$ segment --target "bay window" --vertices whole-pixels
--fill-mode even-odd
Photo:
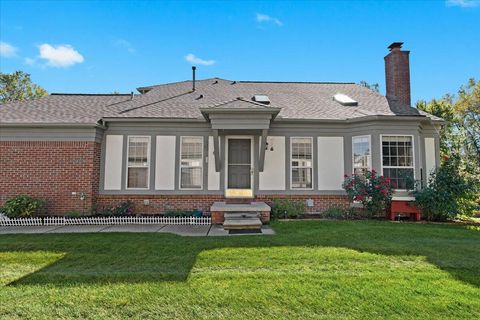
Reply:
[[[310,137],[300,138],[291,138],[291,189],[313,189],[313,161],[312,157],[313,153],[313,139]]]
[[[371,145],[370,136],[353,136],[352,139],[352,144],[353,166],[353,173],[357,175],[363,175],[367,171],[371,170]]]
[[[405,190],[413,188],[414,178],[414,167],[413,144],[413,136],[382,135],[382,159],[383,175],[390,178],[394,187],[395,188]]]

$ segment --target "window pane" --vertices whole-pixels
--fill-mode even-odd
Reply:
[[[382,162],[384,166],[400,167],[404,167],[413,166],[413,158],[412,141],[412,137],[406,136],[382,136],[382,151],[383,157]]]
[[[203,166],[203,137],[181,137],[181,156],[180,167],[181,165],[180,174],[181,175],[180,182],[180,188],[191,189],[201,189],[203,184],[202,170]]]
[[[367,169],[365,168],[354,168],[354,174],[357,175],[363,175],[365,174]]]
[[[181,156],[182,160],[191,159],[200,159],[202,158],[203,138],[201,137],[183,137],[182,140],[182,154]]]
[[[306,189],[308,188],[312,188],[312,169],[310,168],[293,168],[292,171],[292,188],[302,188]]]
[[[352,137],[353,151],[353,161],[354,173],[363,174],[365,171],[370,169],[370,137]]]
[[[128,168],[128,182],[127,187],[130,188],[147,188],[148,186],[148,168]]]
[[[128,144],[127,148],[128,160],[127,164],[128,168],[127,173],[127,188],[141,188],[143,189],[148,188],[149,160],[148,158],[149,142],[149,137],[128,137]]]
[[[148,151],[149,141],[148,137],[129,137],[128,144],[128,166],[148,166]]]
[[[312,177],[313,171],[312,167],[313,141],[309,138],[292,138],[292,147],[291,154],[292,160],[291,165],[292,169],[292,175],[291,188],[295,188],[312,189]]]
[[[395,189],[409,189],[409,190],[413,188],[414,179],[414,173],[413,168],[402,169],[400,168],[384,168],[383,172],[384,176],[389,177],[390,177],[392,182],[395,187]]]
[[[296,138],[292,139],[292,159],[312,159],[312,140],[307,138]]]
[[[181,188],[201,188],[202,186],[202,168],[181,168]]]

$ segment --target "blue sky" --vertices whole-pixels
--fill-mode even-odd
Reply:
[[[110,1],[0,1],[0,66],[2,73],[23,70],[31,74],[34,81],[51,92],[109,93],[114,91],[129,92],[140,86],[185,80],[191,77],[191,63],[196,63],[198,78],[218,77],[235,80],[308,81],[358,82],[362,80],[379,84],[384,93],[384,56],[390,43],[396,41],[405,41],[404,49],[411,51],[411,76],[413,101],[440,97],[446,93],[453,93],[471,77],[480,78],[480,1],[457,0],[439,1],[344,1],[288,2],[194,1],[190,2]]]

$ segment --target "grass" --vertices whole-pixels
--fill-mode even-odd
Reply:
[[[480,319],[480,232],[462,226],[376,222],[295,221],[273,223],[276,236],[256,236],[188,238],[165,234],[80,234],[0,235],[0,318],[44,319],[65,318],[97,319],[152,318],[198,319],[217,318],[240,319],[316,318],[329,319],[449,319],[453,318]]]

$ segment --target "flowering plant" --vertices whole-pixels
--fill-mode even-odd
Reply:
[[[384,213],[391,201],[392,195],[392,189],[396,186],[390,181],[390,177],[378,176],[375,170],[368,171],[367,169],[362,175],[356,174],[344,176],[344,181],[342,185],[346,192],[351,202],[360,202],[370,216]]]

